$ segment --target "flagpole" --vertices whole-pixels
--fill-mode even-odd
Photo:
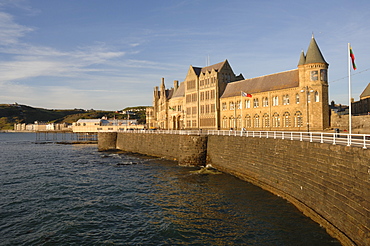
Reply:
[[[348,146],[352,145],[351,144],[351,140],[352,126],[352,121],[351,117],[352,113],[351,106],[351,60],[350,47],[350,43],[348,43],[348,75],[349,81],[348,79],[349,91],[349,122],[349,131],[348,142]]]

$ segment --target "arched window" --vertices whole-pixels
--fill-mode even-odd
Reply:
[[[254,117],[254,128],[259,128],[260,126],[259,116],[257,113]]]
[[[280,127],[280,118],[279,114],[275,112],[273,115],[272,120],[272,126],[275,127]]]
[[[231,128],[235,129],[235,119],[232,115],[232,117],[230,117],[229,122],[229,126],[231,130]]]
[[[287,94],[288,95],[283,95],[283,105],[289,105],[290,100],[289,99],[289,95]]]
[[[274,96],[276,97],[273,97],[273,106],[278,106],[278,96]]]
[[[241,117],[242,116],[238,115],[236,121],[236,129],[241,129]]]
[[[222,120],[222,128],[226,129],[230,128],[228,126],[228,119],[225,115]]]
[[[258,98],[254,99],[253,98],[254,108],[260,107],[259,106],[259,102]]]
[[[290,123],[291,121],[289,112],[285,112],[283,115],[284,125],[284,127],[290,127]]]
[[[320,100],[319,95],[320,94],[316,91],[314,95],[315,97],[315,102],[319,102]]]
[[[268,98],[267,97],[263,97],[262,99],[262,103],[263,107],[268,107]]]
[[[251,107],[250,100],[249,99],[245,101],[245,108],[250,108]]]
[[[263,119],[262,127],[269,128],[270,126],[270,121],[269,116],[266,112],[263,116],[262,121]]]
[[[249,114],[247,115],[246,115],[245,119],[246,123],[245,121],[245,127],[247,128],[251,128],[252,126],[251,116]]]
[[[295,97],[296,101],[296,104],[299,104],[300,100],[299,94],[297,93]]]
[[[303,122],[302,113],[299,111],[297,111],[294,116],[294,126],[297,127],[303,127]]]

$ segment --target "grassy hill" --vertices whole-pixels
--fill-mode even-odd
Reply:
[[[0,130],[4,130],[13,129],[14,123],[22,123],[31,124],[36,121],[41,122],[52,122],[59,123],[63,122],[70,123],[77,121],[79,119],[84,119],[101,118],[105,116],[109,118],[123,119],[127,119],[127,114],[120,114],[113,111],[83,110],[83,109],[59,110],[36,108],[24,105],[14,104],[0,104]],[[123,110],[138,110],[135,115],[130,115],[130,119],[138,119],[139,123],[145,123],[145,110],[143,111],[141,110],[146,108],[144,106],[140,107],[130,107]]]

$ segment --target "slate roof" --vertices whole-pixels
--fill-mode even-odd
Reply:
[[[324,58],[313,36],[307,50],[305,60],[305,64],[314,63],[327,63]]]
[[[360,99],[364,99],[370,97],[370,83],[369,83],[360,96]]]
[[[197,75],[198,76],[200,76],[201,73],[206,74],[204,73],[212,71],[213,68],[215,71],[219,71],[224,65],[227,61],[226,59],[225,61],[215,64],[205,67],[199,68],[201,67],[193,67],[194,71]]]
[[[174,93],[172,96],[172,98],[180,97],[184,97],[185,95],[185,83],[183,82],[181,82],[178,88]]]
[[[278,90],[296,87],[300,86],[299,85],[299,74],[298,69],[293,69],[295,70],[291,70],[269,75],[249,79],[228,83],[224,92],[221,98],[224,98],[236,96],[240,96],[242,91],[250,94],[262,92]]]

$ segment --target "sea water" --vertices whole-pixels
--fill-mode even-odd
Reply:
[[[323,228],[305,216],[287,201],[244,181],[223,173],[215,172],[196,172],[200,168],[180,167],[176,162],[152,157],[124,153],[98,152],[97,145],[67,145],[50,143],[35,144],[35,134],[17,133],[0,133],[0,245],[168,245],[324,245],[341,245],[338,241],[329,236]]]

